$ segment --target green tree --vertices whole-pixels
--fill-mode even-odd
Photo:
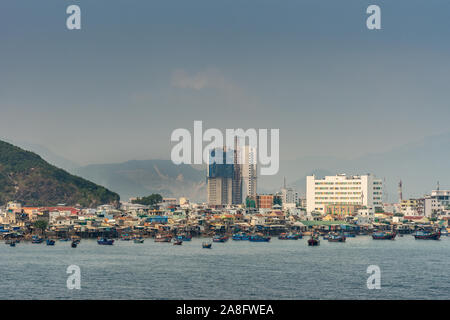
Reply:
[[[247,197],[246,200],[246,207],[249,208],[256,208],[256,205],[255,200],[249,197]]]
[[[156,205],[157,203],[161,202],[163,198],[162,197],[160,194],[152,194],[149,196],[140,198],[139,196],[136,200],[132,200],[132,203],[137,204],[145,205],[150,206]]]
[[[45,234],[44,233],[48,225],[48,222],[45,220],[38,220],[34,223],[34,227],[40,230],[41,230],[41,234]]]

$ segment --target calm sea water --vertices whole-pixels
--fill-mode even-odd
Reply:
[[[164,243],[156,243],[151,239],[146,239],[144,244],[136,244],[131,241],[118,241],[112,246],[100,246],[93,240],[83,240],[77,248],[71,248],[69,242],[57,242],[53,248],[42,244],[21,243],[14,247],[0,244],[0,299],[450,299],[450,237],[445,237],[439,241],[419,241],[408,234],[393,241],[374,241],[368,236],[348,238],[346,243],[332,243],[322,240],[319,247],[308,247],[305,239],[294,241],[282,241],[275,238],[268,243],[253,243],[246,241],[229,241],[225,243],[214,243],[211,250],[201,248],[202,239],[195,239],[180,246]],[[81,290],[68,290],[66,284],[68,275],[65,271],[69,265],[78,265],[81,270]],[[368,290],[366,283],[369,276],[366,272],[369,265],[378,265],[381,270],[381,290]]]

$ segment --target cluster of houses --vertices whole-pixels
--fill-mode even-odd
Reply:
[[[0,209],[0,238],[11,236],[30,236],[34,233],[43,232],[35,227],[37,221],[44,220],[47,226],[44,233],[49,237],[68,237],[76,235],[85,238],[95,238],[100,236],[119,237],[125,235],[154,236],[159,233],[170,233],[174,234],[187,233],[194,236],[211,236],[218,233],[251,232],[262,232],[266,234],[274,235],[284,232],[307,232],[313,229],[320,229],[324,231],[340,229],[353,230],[362,233],[383,229],[394,229],[412,232],[420,226],[449,227],[449,215],[445,214],[431,217],[415,215],[408,216],[399,212],[381,212],[368,215],[358,209],[357,214],[308,212],[300,203],[296,205],[283,205],[275,204],[270,208],[248,208],[243,205],[226,206],[221,208],[212,207],[205,204],[191,203],[187,198],[164,198],[162,202],[151,207],[129,202],[122,202],[119,208],[108,205],[103,205],[96,208],[84,208],[77,206],[70,207],[62,204],[54,207],[27,207],[13,201]]]

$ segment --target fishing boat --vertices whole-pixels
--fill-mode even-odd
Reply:
[[[278,237],[279,240],[297,240],[301,237],[300,236],[299,234],[293,234],[281,233]]]
[[[382,232],[376,232],[372,234],[372,238],[375,240],[394,240],[396,236],[396,233],[394,232],[380,231]]]
[[[44,239],[37,236],[33,236],[32,239],[32,243],[34,243],[38,244],[43,242],[44,240]]]
[[[55,240],[49,239],[47,239],[46,242],[47,246],[54,246],[55,244]]]
[[[169,235],[167,235],[157,234],[155,238],[155,242],[171,242],[172,237]]]
[[[211,249],[212,248],[212,244],[210,243],[203,242],[202,244],[202,248]]]
[[[213,237],[213,242],[220,242],[224,243],[224,242],[228,241],[228,236],[222,236],[218,235]]]
[[[114,241],[113,239],[101,238],[97,240],[97,243],[100,245],[113,245]]]
[[[132,240],[131,236],[127,235],[129,234],[125,234],[121,236],[120,240],[123,241],[128,241]]]
[[[144,239],[142,238],[136,238],[132,241],[134,241],[134,243],[140,244],[144,243]]]
[[[354,237],[357,236],[353,233],[348,232],[344,232],[343,235],[348,238],[349,237]]]
[[[345,242],[346,238],[346,236],[342,234],[333,233],[329,235],[328,240],[330,242]]]
[[[271,238],[271,237],[261,235],[255,234],[257,235],[253,235],[249,237],[249,241],[252,242],[269,242]]]
[[[182,245],[183,241],[181,240],[177,240],[172,244],[175,245]]]
[[[72,241],[71,246],[72,248],[76,248],[78,244],[78,242],[74,241]]]
[[[436,231],[432,231],[434,232],[428,231],[417,231],[414,235],[415,239],[424,240],[439,240],[441,235],[441,234],[440,230]]]
[[[308,246],[316,246],[320,245],[320,243],[319,236],[317,235],[312,235],[310,239],[308,239]]]
[[[177,239],[183,241],[191,241],[192,237],[193,236],[189,235],[183,234],[185,235],[181,235],[177,236]]]
[[[249,240],[249,235],[246,234],[242,232],[241,233],[237,233],[232,235],[232,240],[241,241]]]

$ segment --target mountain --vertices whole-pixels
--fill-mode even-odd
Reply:
[[[24,150],[9,143],[0,140],[0,204],[4,204],[9,201],[17,201],[27,206],[54,206],[61,203],[69,205],[96,206],[101,204],[118,202],[120,199],[119,195],[110,191],[105,188],[79,177],[73,175],[48,163],[35,153]]]
[[[46,161],[55,166],[63,169],[70,172],[79,167],[80,165],[73,161],[69,159],[63,157],[55,153],[48,148],[42,145],[28,142],[5,139],[5,141],[16,146],[21,148],[25,150],[31,151],[37,154]]]
[[[138,197],[147,196],[152,193],[159,193],[165,197],[179,197],[184,196],[189,198],[194,201],[206,201],[206,174],[204,170],[198,170],[189,165],[184,164],[176,165],[171,160],[133,160],[122,163],[108,164],[94,164],[79,168],[74,172],[78,175],[105,186],[110,189],[118,192],[123,199],[127,199],[131,197]]]

